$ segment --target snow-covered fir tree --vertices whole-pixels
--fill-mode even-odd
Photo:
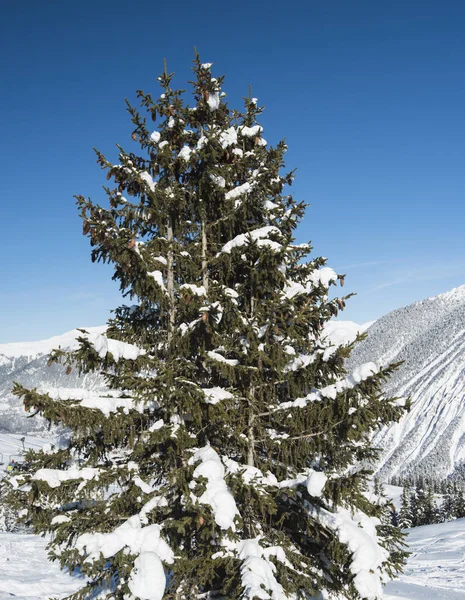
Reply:
[[[366,464],[377,457],[369,436],[376,428],[399,418],[404,410],[395,399],[383,397],[382,384],[392,370],[369,362],[348,375],[343,366],[352,346],[333,347],[325,337],[324,324],[343,308],[346,298],[333,298],[328,288],[344,281],[320,257],[309,258],[311,245],[294,243],[295,231],[306,207],[284,191],[294,175],[283,173],[286,144],[268,145],[258,120],[262,110],[255,98],[246,98],[244,111],[229,110],[222,91],[223,77],[213,78],[210,65],[195,58],[192,107],[185,104],[183,93],[172,88],[172,73],[159,76],[162,92],[158,98],[138,91],[145,116],[130,105],[135,152],[120,148],[116,164],[97,151],[98,164],[107,172],[107,206],[78,196],[85,234],[91,239],[93,261],[109,262],[130,304],[117,308],[104,336],[82,332],[79,349],[67,355],[58,350],[51,359],[84,373],[99,371],[106,375],[108,395],[79,395],[76,390],[57,390],[46,395],[17,385],[14,393],[23,398],[26,407],[70,432],[66,440],[50,452],[28,453],[30,472],[9,478],[12,500],[27,510],[25,520],[39,533],[51,533],[50,556],[71,569],[79,566],[89,582],[71,599],[159,600],[209,598],[240,599],[381,598],[383,581],[401,567],[404,555],[400,531],[380,521],[383,509],[368,492]]]
[[[398,526],[402,529],[406,529],[412,527],[414,522],[414,517],[412,513],[412,492],[410,488],[405,485],[402,491],[401,504],[399,514],[399,519]]]

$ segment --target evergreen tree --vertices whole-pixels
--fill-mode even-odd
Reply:
[[[451,520],[454,516],[454,504],[453,487],[451,482],[444,482],[441,487],[443,495],[443,499],[441,505],[439,518],[441,522],[446,522]]]
[[[404,529],[411,528],[413,525],[412,505],[411,498],[412,494],[410,489],[406,486],[402,490],[401,505],[399,515],[399,528]]]
[[[463,489],[461,489],[456,483],[455,487],[453,501],[453,505],[452,514],[454,518],[465,518],[465,501]]]
[[[399,419],[405,409],[382,393],[382,384],[394,367],[380,368],[370,362],[348,376],[343,365],[353,346],[333,347],[325,337],[324,324],[344,307],[346,298],[329,298],[329,287],[343,281],[321,258],[309,258],[310,244],[294,244],[294,231],[306,207],[282,190],[292,183],[293,173],[282,174],[286,144],[268,145],[257,120],[262,111],[255,98],[246,98],[243,112],[228,109],[222,90],[223,77],[213,78],[210,65],[194,60],[194,107],[185,106],[183,92],[172,89],[172,75],[165,71],[159,78],[163,93],[158,99],[139,91],[142,106],[158,125],[154,132],[146,118],[128,104],[137,153],[120,148],[117,165],[97,151],[98,164],[107,172],[107,208],[81,196],[77,198],[85,232],[92,246],[92,260],[111,263],[122,291],[132,303],[117,308],[104,336],[82,332],[79,349],[71,353],[55,352],[50,358],[83,373],[102,371],[108,384],[108,395],[79,397],[76,392],[45,394],[16,385],[14,392],[24,400],[26,409],[43,415],[52,424],[69,429],[69,441],[50,452],[29,452],[30,472],[10,478],[12,502],[27,508],[26,520],[39,533],[51,533],[51,557],[71,569],[79,566],[90,582],[70,598],[81,600],[100,593],[101,598],[152,600],[210,598],[308,598],[315,595],[351,599],[381,597],[381,581],[400,570],[405,556],[400,530],[379,521],[383,509],[367,495],[368,471],[362,466],[377,458],[369,436],[380,426]]]
[[[414,521],[413,526],[419,526],[431,524],[438,522],[438,512],[434,498],[433,490],[426,480],[422,479],[422,483],[417,484],[415,492],[414,511]]]

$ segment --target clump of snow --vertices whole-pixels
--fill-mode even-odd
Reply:
[[[139,173],[139,175],[140,179],[146,183],[149,188],[151,192],[154,192],[155,190],[156,183],[148,172],[144,171],[143,171]]]
[[[241,247],[250,243],[254,241],[262,240],[268,236],[273,233],[280,233],[280,230],[275,226],[266,226],[243,234],[240,234],[225,244],[222,249],[221,252],[228,254],[230,254],[233,248]]]
[[[311,514],[321,523],[336,533],[341,543],[346,544],[352,555],[350,570],[355,576],[353,582],[356,589],[362,598],[368,600],[375,600],[383,596],[383,588],[380,573],[382,564],[388,559],[389,552],[378,543],[376,527],[380,523],[379,519],[369,516],[358,510],[352,514],[346,509],[340,508],[333,513],[321,508],[317,510],[310,510]]]
[[[331,344],[337,347],[351,343],[355,340],[358,334],[366,330],[366,325],[358,325],[357,323],[350,321],[342,321],[332,320],[324,324],[324,334],[328,339]]]
[[[71,350],[78,348],[77,338],[84,335],[81,331],[75,329],[62,335],[52,337],[46,340],[35,341],[31,342],[17,342],[0,344],[0,355],[10,358],[17,358],[23,356],[31,358],[49,354],[54,349],[61,348]],[[96,335],[104,333],[106,329],[105,325],[100,327],[82,328],[91,335]]]
[[[194,284],[184,284],[180,286],[181,291],[182,290],[186,290],[193,294],[197,296],[206,296],[207,292],[204,286],[198,286]]]
[[[111,354],[116,362],[122,358],[126,360],[135,360],[140,356],[146,354],[145,350],[138,347],[132,344],[111,339],[99,334],[90,334],[87,338],[101,358],[105,358],[107,354]]]
[[[314,497],[321,497],[324,488],[327,481],[327,476],[322,472],[314,471],[312,468],[307,478],[306,484],[307,490],[310,495]]]
[[[218,454],[211,446],[208,445],[198,450],[197,450],[189,460],[189,464],[195,464],[200,461],[200,463],[195,469],[193,475],[194,480],[190,484],[191,489],[195,488],[196,484],[195,479],[202,477],[207,479],[206,491],[199,498],[195,498],[199,503],[209,505],[212,509],[215,521],[220,528],[226,530],[230,528],[235,531],[234,519],[238,512],[234,498],[228,488],[224,479],[225,475],[225,468]]]
[[[242,541],[238,550],[238,558],[243,561],[241,568],[241,579],[244,590],[244,598],[252,599],[257,598],[265,600],[289,600],[289,596],[284,591],[283,587],[278,582],[275,577],[276,567],[272,562],[268,560],[263,548],[259,543],[259,538]]]
[[[304,286],[304,285],[298,282],[288,282],[282,293],[284,298],[291,299],[299,295],[308,294],[312,291],[313,287],[310,283]]]
[[[66,470],[50,469],[44,468],[39,470],[33,475],[32,479],[46,482],[49,487],[54,488],[60,487],[63,482],[82,479],[82,480],[87,481],[98,478],[101,472],[101,469],[88,467],[80,469],[74,466]]]
[[[219,140],[221,145],[224,149],[236,143],[237,141],[237,130],[233,127],[231,127],[220,133]]]
[[[379,368],[373,361],[359,366],[346,378],[324,388],[320,389],[320,394],[324,397],[331,399],[335,399],[338,394],[346,390],[351,389],[361,382],[374,375],[379,372]]]
[[[206,402],[210,404],[216,404],[223,400],[230,399],[234,397],[232,393],[220,387],[214,387],[212,388],[202,388],[206,398]]]
[[[141,553],[135,560],[133,569],[128,582],[128,586],[133,596],[145,600],[161,600],[164,594],[166,583],[166,578],[161,560],[155,552],[146,551]]]
[[[314,270],[309,276],[309,280],[316,286],[321,285],[327,288],[330,283],[337,280],[337,274],[332,268],[328,267],[322,267],[324,268]]]
[[[79,536],[76,542],[76,548],[86,556],[85,562],[99,561],[102,557],[108,559],[114,556],[124,548],[128,548],[130,553],[137,555],[129,580],[129,585],[131,592],[142,600],[161,600],[165,590],[166,582],[162,562],[169,564],[174,563],[174,554],[167,544],[161,537],[161,526],[154,524],[143,527],[140,515],[134,515],[113,531],[109,533],[87,533]]]
[[[190,147],[186,145],[184,145],[178,155],[178,158],[182,159],[186,162],[189,162],[190,157],[192,153],[192,151]]]
[[[210,174],[210,178],[215,184],[218,188],[224,189],[226,185],[226,181],[225,181],[224,177],[212,174]]]
[[[56,515],[51,521],[51,525],[56,525],[66,523],[71,521],[72,520],[68,517],[64,515]]]
[[[231,190],[225,194],[225,199],[227,200],[231,199],[235,199],[246,194],[250,192],[252,188],[252,184],[248,182],[245,183]]]
[[[161,272],[162,271],[156,270],[153,271],[148,273],[149,276],[153,278],[159,287],[164,291],[166,291],[166,288],[163,280],[163,276]]]
[[[218,362],[221,362],[226,364],[230,366],[237,366],[240,362],[236,359],[228,359],[216,352],[212,351],[208,351],[207,353],[208,357]]]
[[[239,128],[239,132],[242,136],[249,137],[254,137],[256,136],[263,131],[262,127],[258,125],[252,126],[254,127],[243,126]]]
[[[208,142],[208,138],[202,134],[199,139],[197,143],[196,149],[199,150],[200,150],[204,147],[205,147]]]
[[[154,131],[150,136],[151,141],[155,143],[158,143],[160,139],[161,135],[160,132],[156,131]]]
[[[302,368],[306,367],[314,362],[317,354],[308,355],[302,354],[288,363],[284,368],[284,372],[296,371]],[[293,349],[295,355],[295,350]]]
[[[159,149],[161,150],[169,144],[169,142],[165,140],[165,141],[160,142],[159,145]]]
[[[207,103],[211,111],[214,111],[218,109],[220,105],[220,96],[218,92],[214,92],[216,93],[209,93],[207,100]]]
[[[140,402],[136,402],[130,397],[122,397],[120,392],[108,390],[103,396],[97,392],[80,388],[50,388],[43,387],[39,388],[41,393],[47,393],[53,400],[81,400],[77,406],[99,410],[108,417],[112,413],[116,413],[121,408],[126,414],[133,409],[143,413],[144,407],[144,403]]]

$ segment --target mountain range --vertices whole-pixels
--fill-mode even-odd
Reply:
[[[385,385],[386,394],[410,398],[412,405],[410,412],[399,423],[383,429],[375,437],[375,444],[382,449],[378,469],[379,477],[385,481],[393,476],[422,475],[442,478],[452,473],[465,462],[465,289],[465,285],[448,292],[393,311],[378,320],[369,327],[367,338],[356,347],[348,363],[349,369],[375,358],[383,365],[400,361],[404,362]]]
[[[40,341],[0,344],[0,432],[19,433],[29,433],[43,430],[46,426],[45,422],[37,417],[29,419],[23,408],[22,403],[11,391],[14,382],[18,382],[30,388],[37,388],[43,390],[56,387],[77,388],[83,388],[91,390],[100,390],[104,388],[102,379],[97,375],[80,376],[75,370],[67,375],[65,369],[60,365],[54,364],[48,366],[48,356],[51,350],[59,348],[70,349],[77,347],[76,337],[82,334],[76,329],[65,334]],[[90,333],[102,333],[106,327],[84,328]]]

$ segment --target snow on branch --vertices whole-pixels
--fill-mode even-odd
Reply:
[[[259,125],[256,125],[251,127],[245,126],[241,126],[238,130],[241,135],[245,137],[254,137],[258,135],[262,132],[263,132],[263,127]]]
[[[248,182],[236,187],[229,191],[225,194],[225,199],[227,200],[232,199],[236,199],[248,193],[252,190],[253,186],[253,184],[252,184]]]
[[[323,268],[314,270],[308,277],[305,283],[288,281],[287,284],[282,293],[284,298],[291,299],[299,295],[311,293],[314,288],[320,286],[327,288],[329,287],[330,283],[337,280],[337,274],[331,267],[324,267]]]
[[[322,508],[317,509],[312,507],[309,512],[311,516],[324,526],[336,533],[340,542],[346,545],[352,555],[352,560],[350,566],[350,571],[354,576],[353,583],[361,598],[368,600],[375,600],[383,596],[382,575],[382,564],[388,560],[389,552],[379,544],[376,527],[380,522],[378,518],[370,517],[358,510],[351,514],[347,509],[341,508],[332,513]]]
[[[204,286],[198,286],[194,284],[182,284],[179,289],[181,290],[185,290],[196,296],[206,296],[207,294],[206,290]]]
[[[206,490],[199,498],[193,495],[191,497],[201,504],[209,505],[212,509],[215,521],[222,529],[226,530],[230,528],[234,531],[235,527],[234,521],[235,516],[239,514],[234,498],[228,488],[224,479],[225,475],[225,468],[218,454],[211,446],[208,445],[196,451],[194,455],[189,459],[189,464],[195,464],[200,461],[193,474],[194,481],[189,484],[191,489],[196,487],[196,479],[203,477],[207,479]]]
[[[46,482],[50,488],[59,488],[63,482],[74,480],[80,480],[89,481],[98,478],[101,472],[101,469],[88,467],[80,469],[74,466],[69,469],[65,470],[43,468],[38,470],[32,477],[33,480],[42,481]]]
[[[146,273],[155,280],[156,284],[160,287],[163,292],[167,293],[167,289],[164,283],[162,272],[158,270]]]
[[[375,363],[369,362],[358,367],[353,371],[351,375],[326,387],[319,389],[314,389],[304,397],[292,401],[284,402],[272,410],[276,411],[293,408],[305,408],[309,403],[321,401],[326,398],[329,399],[335,399],[338,394],[353,388],[360,383],[377,374],[381,370]]]
[[[63,401],[73,400],[80,401],[76,406],[100,410],[107,417],[112,413],[116,413],[121,408],[126,415],[131,410],[136,410],[142,413],[147,405],[143,402],[137,401],[130,397],[122,397],[121,392],[109,390],[101,393],[81,388],[42,388],[40,393],[46,393],[54,400],[65,400]]]
[[[236,143],[237,141],[237,131],[233,126],[225,130],[220,133],[219,140],[221,145],[224,149]]]
[[[227,469],[228,473],[239,474],[246,484],[250,484],[274,487],[281,489],[290,488],[294,488],[300,485],[305,485],[309,494],[313,497],[321,497],[327,481],[327,476],[322,472],[309,468],[305,472],[298,475],[295,478],[278,481],[276,477],[273,473],[269,472],[265,475],[257,467],[241,464],[229,458],[223,457],[223,462]]]
[[[265,547],[261,544],[262,540],[261,535],[255,538],[236,541],[222,541],[226,549],[213,555],[213,559],[229,556],[241,560],[241,581],[244,589],[242,598],[252,600],[256,598],[264,600],[294,600],[297,596],[285,593],[283,588],[276,578],[276,565],[268,559],[272,556],[287,567],[293,569],[292,565],[285,555],[284,549],[280,546],[273,546]]]
[[[240,234],[225,244],[221,250],[221,253],[230,254],[232,249],[244,246],[256,241],[266,241],[277,245],[281,248],[281,245],[266,239],[270,234],[274,233],[281,234],[280,230],[275,226],[267,226],[242,234]]]
[[[216,404],[221,401],[231,399],[234,397],[232,393],[220,387],[214,387],[212,388],[201,388],[205,395],[205,401],[209,404]]]
[[[264,549],[259,543],[259,538],[241,541],[239,545],[237,551],[238,558],[243,561],[241,568],[241,578],[244,589],[244,593],[243,598],[250,599],[259,598],[265,600],[289,600],[293,597],[285,593],[281,584],[279,584],[275,576],[276,571],[276,567],[270,560]]]
[[[80,536],[76,542],[76,549],[86,556],[85,562],[101,561],[101,557],[109,559],[125,548],[132,554],[137,555],[128,582],[129,589],[133,596],[149,600],[161,600],[164,594],[166,585],[166,577],[162,563],[172,564],[174,560],[174,554],[168,545],[161,537],[161,526],[154,524],[142,528],[141,516],[135,515],[113,531],[109,533],[87,533]]]
[[[109,338],[101,334],[87,334],[87,338],[90,343],[98,354],[101,359],[106,358],[107,354],[111,354],[116,362],[121,359],[130,360],[136,360],[139,356],[147,354],[145,350],[134,345]]]
[[[214,361],[226,364],[230,366],[237,366],[240,362],[236,359],[228,359],[216,352],[212,351],[208,351],[207,356]]]

